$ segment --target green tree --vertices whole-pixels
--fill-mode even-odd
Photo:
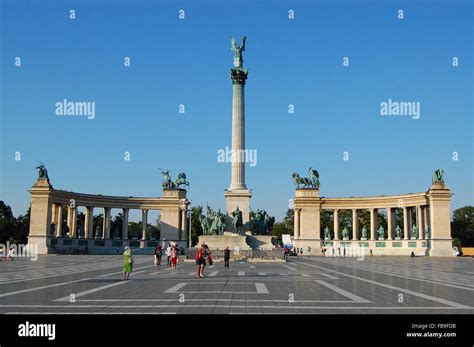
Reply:
[[[191,244],[192,246],[197,245],[199,237],[199,236],[203,234],[203,232],[200,221],[200,216],[202,215],[203,207],[201,206],[195,206],[197,207],[192,207],[191,224]]]
[[[27,213],[24,215],[19,215],[16,219],[15,230],[13,234],[13,238],[19,242],[19,243],[26,244],[28,240],[29,231],[30,219],[31,207],[28,207]]]
[[[6,205],[3,201],[0,201],[0,240],[3,244],[11,238],[13,237],[16,227],[16,220],[14,217],[10,206]]]
[[[287,211],[285,217],[284,217],[282,222],[285,226],[286,228],[289,232],[289,234],[293,236],[294,234],[294,210],[292,209],[287,209]]]
[[[474,246],[474,206],[464,206],[453,211],[453,216],[451,224],[451,229],[452,237],[459,239],[464,247],[470,247]]]
[[[285,224],[281,222],[276,222],[278,223],[274,223],[273,228],[271,232],[271,235],[276,237],[280,243],[282,240],[282,235],[285,234],[290,234],[291,231],[287,228]]]
[[[364,226],[365,226],[368,231],[370,231],[370,211],[365,209],[360,209],[362,210],[358,210],[359,224],[359,230],[362,230]]]

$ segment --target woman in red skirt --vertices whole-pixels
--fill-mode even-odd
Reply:
[[[177,249],[174,245],[171,251],[171,262],[172,270],[173,272],[176,268],[177,262]]]

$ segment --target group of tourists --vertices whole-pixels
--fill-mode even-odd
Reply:
[[[169,244],[165,251],[165,254],[167,258],[167,266],[171,266],[173,272],[175,270],[178,265],[179,267],[179,256],[181,252],[182,254],[182,249],[178,248],[178,246]],[[155,258],[154,262],[155,266],[157,266],[161,265],[163,250],[161,246],[157,246],[155,249],[154,254],[154,258]]]
[[[203,243],[197,248],[196,259],[196,278],[204,278],[204,269],[207,264],[212,265],[213,261],[211,252],[207,244]],[[134,261],[131,248],[126,245],[123,255],[123,275],[122,280],[128,280],[131,272],[133,271],[133,265]],[[167,258],[167,265],[171,266],[171,270],[174,272],[179,264],[179,256],[180,250],[177,245],[173,245],[169,244],[165,251],[165,254]],[[161,246],[156,246],[154,253],[154,262],[155,266],[160,266],[162,260],[163,250]],[[224,251],[224,267],[229,269],[230,257],[230,251],[228,246]]]

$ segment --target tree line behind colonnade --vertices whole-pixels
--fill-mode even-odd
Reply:
[[[12,209],[2,201],[0,201],[0,243],[5,244],[5,242],[26,244],[29,232],[30,214],[30,207],[24,215],[14,216]],[[474,206],[464,206],[453,211],[451,226],[453,242],[458,245],[460,244],[465,247],[474,247]],[[281,234],[287,234],[293,235],[294,225],[294,213],[292,209],[288,209],[284,218],[279,222],[274,223],[271,234],[281,240]],[[203,211],[202,206],[192,208],[193,212],[191,221],[192,241],[193,245],[197,244],[199,236],[203,234],[199,218]],[[345,227],[351,231],[352,229],[352,210],[339,210],[340,229]],[[326,210],[321,210],[321,231],[327,226],[331,232],[331,236],[333,236],[333,215],[332,211]],[[365,225],[369,230],[370,226],[370,212],[367,210],[359,210],[358,213],[360,230]],[[133,235],[141,236],[142,222],[129,222],[128,232],[130,240]],[[116,225],[121,232],[122,221],[123,217],[122,213],[118,213],[111,221],[111,237]],[[148,224],[146,234],[148,240],[153,230],[159,240],[160,223],[158,218],[155,225]],[[386,214],[379,212],[377,218],[378,225],[382,224],[386,231],[387,221]],[[398,222],[402,228],[403,220],[403,214],[400,209],[395,209],[395,226]],[[103,215],[99,214],[94,216],[93,222],[94,230],[98,226],[102,226]],[[84,221],[84,216],[82,212],[77,212],[77,218],[78,228]],[[66,224],[67,213],[63,213],[63,223]]]

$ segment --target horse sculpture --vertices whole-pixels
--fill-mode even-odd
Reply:
[[[183,186],[187,187],[189,186],[189,182],[186,180],[186,176],[185,173],[181,172],[182,173],[179,173],[177,178],[173,183],[176,188],[179,188],[180,185],[185,185]]]
[[[293,173],[292,175],[294,185],[295,183],[296,188],[300,188],[300,185],[303,185],[303,188],[306,188],[311,186],[311,182],[308,178],[300,177],[298,173]]]
[[[292,174],[293,182],[295,185],[295,187],[299,189],[301,184],[304,188],[314,188],[319,189],[320,185],[319,178],[319,174],[317,170],[313,170],[311,166],[308,171],[308,174],[309,178],[304,177],[300,177],[298,173],[294,173]]]

